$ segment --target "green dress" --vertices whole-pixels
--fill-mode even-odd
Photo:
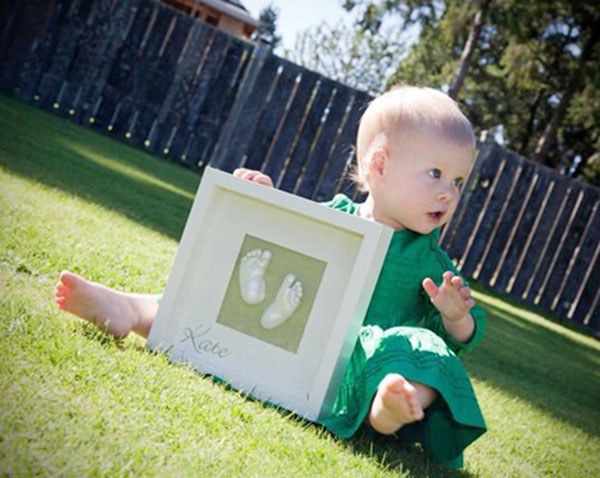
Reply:
[[[425,235],[406,230],[396,231],[393,236],[352,356],[330,415],[320,423],[342,438],[349,438],[361,427],[368,413],[373,398],[380,382],[388,373],[397,373],[409,380],[425,384],[440,392],[434,402],[425,411],[425,419],[403,427],[393,436],[405,443],[420,442],[433,462],[454,468],[462,466],[462,452],[472,442],[486,431],[486,426],[465,368],[457,355],[463,355],[480,341],[486,326],[485,314],[477,305],[470,310],[475,322],[475,332],[467,343],[457,341],[445,331],[440,314],[431,303],[421,284],[424,277],[430,277],[439,285],[444,271],[451,270],[458,274],[448,255],[438,245],[439,229]],[[326,206],[351,214],[357,214],[358,205],[342,194],[337,194]]]

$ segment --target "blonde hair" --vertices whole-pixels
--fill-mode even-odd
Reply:
[[[357,163],[356,167],[352,174],[352,178],[360,191],[368,191],[368,164],[371,152],[379,148],[387,146],[391,138],[396,134],[417,129],[436,133],[460,146],[475,150],[475,138],[470,122],[451,98],[440,91],[432,88],[403,85],[398,85],[373,100],[369,105],[361,117],[358,130],[356,147]]]

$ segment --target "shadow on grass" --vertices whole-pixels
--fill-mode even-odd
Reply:
[[[200,180],[199,175],[158,158],[60,118],[36,109],[29,105],[0,93],[0,165],[18,175],[64,191],[119,213],[126,217],[176,240],[180,238]]]
[[[314,428],[319,436],[329,436],[335,440],[340,442],[354,453],[370,460],[375,460],[382,469],[405,473],[408,478],[420,478],[424,476],[431,478],[469,478],[474,475],[463,469],[459,470],[451,469],[441,465],[432,464],[429,460],[426,453],[417,443],[404,443],[393,437],[379,434],[371,430],[361,427],[353,437],[347,440],[339,438],[323,426],[309,421],[287,410],[260,401],[263,406],[276,410],[282,417],[292,420],[306,428]],[[252,397],[242,394],[245,399],[256,402]],[[229,385],[222,383],[226,389],[233,390]]]
[[[447,468],[441,465],[432,464],[429,460],[425,451],[416,444],[403,444],[394,438],[367,431],[360,430],[348,443],[354,452],[369,458],[376,457],[382,465],[391,470],[408,472],[408,476],[417,478],[424,476],[431,478],[468,478],[474,475],[463,469],[457,470]]]
[[[530,404],[544,413],[580,429],[593,436],[600,436],[600,374],[596,373],[600,368],[600,354],[597,348],[573,339],[568,335],[520,317],[500,307],[481,302],[488,313],[488,328],[484,340],[467,358],[467,367],[471,377],[491,385]]]

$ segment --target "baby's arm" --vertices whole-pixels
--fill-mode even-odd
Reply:
[[[263,172],[242,168],[234,170],[233,175],[236,177],[258,183],[269,187],[273,187],[273,182],[269,176],[262,173]]]
[[[454,275],[452,271],[448,271],[443,274],[443,282],[440,287],[437,287],[433,280],[429,278],[424,279],[422,285],[434,306],[438,309],[442,318],[444,326],[448,333],[457,340],[461,342],[467,342],[472,336],[475,329],[475,323],[469,311],[474,305],[474,301],[471,297],[471,288],[464,286],[462,277]]]

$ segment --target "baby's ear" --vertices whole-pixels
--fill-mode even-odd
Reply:
[[[387,158],[387,153],[383,148],[378,148],[372,152],[370,161],[369,166],[370,171],[374,176],[379,177],[383,176],[385,170]]]

